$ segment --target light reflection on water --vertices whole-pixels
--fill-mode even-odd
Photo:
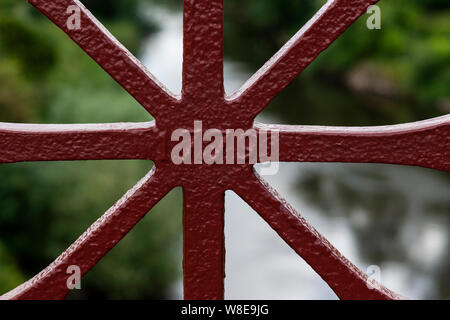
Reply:
[[[389,288],[409,298],[450,298],[448,238],[450,203],[450,175],[423,168],[374,164],[292,164],[282,163],[278,174],[265,178],[320,232],[351,261],[365,272],[368,265],[378,265],[381,269],[381,282]],[[233,299],[335,299],[335,295],[313,270],[283,242],[248,205],[231,191],[226,193],[226,298]],[[161,30],[144,44],[143,61],[150,71],[173,92],[179,94],[181,90],[182,33],[182,14],[153,8],[150,12],[161,24]],[[225,61],[225,84],[228,94],[237,89],[250,76],[239,71],[239,65]],[[182,298],[182,281],[179,280],[174,286],[173,298]],[[277,123],[276,114],[257,119],[262,122]]]

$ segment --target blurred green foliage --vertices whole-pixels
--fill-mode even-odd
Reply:
[[[26,24],[20,22],[12,17],[2,14],[0,22],[0,39],[2,46],[2,50],[7,58],[14,60],[20,65],[22,73],[28,76],[37,77],[45,76],[55,62],[54,46],[37,31],[31,28]]]

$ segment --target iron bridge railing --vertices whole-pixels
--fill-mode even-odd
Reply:
[[[322,278],[341,299],[395,299],[401,297],[382,286],[367,286],[367,276],[344,257],[273,189],[257,175],[250,164],[226,165],[175,165],[170,161],[167,151],[171,132],[176,128],[192,127],[194,120],[202,120],[204,128],[240,128],[279,133],[279,161],[292,162],[347,162],[413,165],[450,172],[450,115],[414,123],[377,127],[334,127],[267,125],[253,122],[256,115],[324,50],[377,0],[331,0],[237,92],[231,96],[225,96],[223,81],[223,0],[184,0],[184,37],[182,94],[179,98],[168,91],[94,17],[78,0],[28,0],[59,27],[124,88],[155,118],[155,122],[135,123],[68,125],[0,124],[0,162],[120,159],[146,159],[154,161],[155,167],[102,216],[47,268],[25,283],[3,295],[1,299],[64,299],[69,291],[66,282],[68,265],[78,265],[83,276],[141,220],[147,212],[174,187],[183,186],[184,220],[184,295],[186,299],[224,299],[224,191],[233,190],[257,212]],[[66,23],[68,6],[76,6],[81,12],[82,29],[69,30]]]

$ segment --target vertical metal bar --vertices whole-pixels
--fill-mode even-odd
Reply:
[[[201,103],[202,102],[222,100],[224,96],[223,77],[223,0],[184,0],[183,29],[184,29],[183,46],[183,99],[187,99],[191,102]]]
[[[224,244],[224,191],[214,187],[202,186],[183,187],[184,208],[183,217],[184,235],[184,256],[183,260],[184,282],[184,298],[189,300],[210,299],[224,299],[224,279],[225,275],[224,264],[225,253]]]

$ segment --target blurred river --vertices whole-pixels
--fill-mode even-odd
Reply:
[[[389,288],[409,298],[450,298],[449,252],[450,174],[421,168],[374,164],[338,164],[282,163],[278,175],[265,177],[306,219],[349,259],[365,272],[370,264],[380,267],[381,282]],[[226,299],[336,299],[335,295],[313,270],[284,243],[249,206],[230,190],[226,195]],[[179,93],[181,88],[182,44],[182,14],[154,8],[150,13],[162,28],[145,42],[141,58],[150,71],[174,93]],[[242,71],[238,64],[225,61],[225,84],[227,93],[233,93],[250,75]],[[275,113],[257,118],[260,122],[279,123],[282,116]],[[182,298],[182,284],[181,279],[174,284],[173,298]]]

